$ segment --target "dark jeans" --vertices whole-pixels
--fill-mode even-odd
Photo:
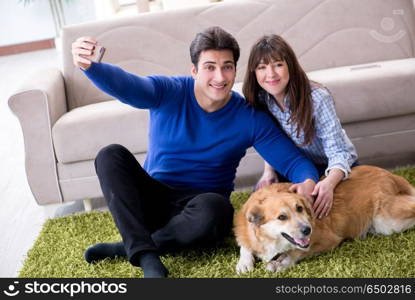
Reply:
[[[96,172],[105,198],[116,225],[121,235],[129,261],[134,265],[138,265],[138,256],[141,251],[156,251],[160,253],[164,253],[181,249],[185,247],[211,244],[229,234],[231,230],[234,210],[228,198],[218,193],[205,192],[175,189],[164,184],[149,176],[147,172],[143,169],[135,158],[126,148],[120,145],[109,145],[99,152],[95,161]]]

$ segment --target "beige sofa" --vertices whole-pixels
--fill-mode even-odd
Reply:
[[[240,90],[250,48],[256,39],[267,33],[281,34],[291,43],[310,77],[328,86],[334,95],[338,114],[346,130],[357,148],[361,162],[391,167],[415,162],[415,14],[412,0],[312,0],[290,1],[241,0],[233,2],[228,1],[197,7],[70,26],[63,30],[62,43],[63,68],[41,71],[24,84],[9,100],[9,106],[19,119],[24,134],[27,179],[38,204],[65,202],[103,196],[92,164],[100,148],[112,143],[120,143],[130,149],[142,163],[145,158],[147,147],[147,112],[124,105],[96,89],[73,64],[70,51],[72,41],[81,36],[94,36],[108,49],[103,61],[119,65],[129,71],[141,75],[160,74],[171,75],[188,75],[190,68],[189,45],[196,33],[211,25],[219,25],[236,37],[242,49],[235,88]],[[262,172],[262,160],[251,148],[238,168],[236,187],[251,186]]]

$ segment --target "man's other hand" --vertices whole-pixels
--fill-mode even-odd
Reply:
[[[314,199],[312,195],[314,188],[316,184],[312,179],[308,179],[304,181],[305,182],[294,184],[292,185],[289,190],[290,192],[294,192],[302,195],[306,197],[312,207],[313,205]]]

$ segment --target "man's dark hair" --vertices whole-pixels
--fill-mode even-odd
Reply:
[[[216,26],[205,29],[203,32],[198,33],[195,38],[192,42],[190,46],[190,54],[192,62],[196,68],[202,51],[211,50],[228,50],[232,51],[235,64],[235,67],[240,55],[240,49],[238,44],[235,38],[229,33],[224,30],[221,27]]]

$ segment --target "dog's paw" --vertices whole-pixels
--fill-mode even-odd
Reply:
[[[252,271],[254,268],[254,260],[252,259],[244,259],[241,257],[238,262],[236,266],[236,271],[239,275],[240,274]]]
[[[267,263],[266,268],[267,271],[272,272],[274,273],[283,271],[293,266],[295,263],[290,256],[286,255],[287,254],[282,254],[275,260],[273,260]]]

